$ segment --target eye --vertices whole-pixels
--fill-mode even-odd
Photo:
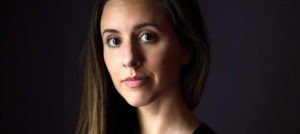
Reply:
[[[121,40],[115,37],[110,37],[112,38],[108,38],[106,44],[111,47],[117,47],[121,44]]]
[[[156,38],[156,34],[152,33],[144,33],[140,36],[140,40],[144,42],[150,42],[155,41],[157,37]]]

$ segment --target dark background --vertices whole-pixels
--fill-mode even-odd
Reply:
[[[300,46],[300,1],[294,0],[200,0],[203,15],[208,27],[211,43],[212,58],[210,75],[206,87],[202,101],[195,111],[199,117],[220,134],[276,134],[289,133],[293,134],[300,133]],[[94,0],[18,0],[16,1],[1,1],[1,69],[1,128],[0,133],[25,134],[39,133],[44,134],[74,134],[79,111],[81,81],[79,60],[81,48],[85,41]]]

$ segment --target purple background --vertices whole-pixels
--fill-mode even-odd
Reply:
[[[202,101],[195,111],[199,117],[220,134],[265,134],[300,133],[300,51],[300,14],[300,1],[294,0],[200,0],[203,15],[208,27],[211,43],[212,60],[210,74]],[[81,48],[85,41],[91,13],[94,0],[47,0],[42,1],[36,0],[18,0],[16,1],[1,1],[1,49],[1,132],[29,134],[35,133],[48,134],[69,134],[74,133],[79,110],[81,81],[79,60]]]

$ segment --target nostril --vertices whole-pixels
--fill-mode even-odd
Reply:
[[[134,61],[132,64],[133,67],[136,67],[140,66],[140,61]]]
[[[131,67],[135,68],[140,66],[142,61],[142,57],[140,56],[142,56],[139,49],[137,45],[129,44],[125,44],[127,45],[123,45],[122,56],[123,67]]]
[[[135,68],[140,66],[141,64],[141,62],[138,58],[134,58],[131,60],[123,63],[123,67],[131,67]]]

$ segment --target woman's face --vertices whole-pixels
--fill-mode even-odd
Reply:
[[[105,5],[101,19],[101,33],[103,42],[104,60],[115,87],[121,95],[130,105],[138,107],[144,106],[160,100],[173,93],[174,91],[179,90],[179,74],[181,66],[189,61],[189,56],[186,50],[179,41],[171,24],[156,5],[149,0],[110,0]]]

